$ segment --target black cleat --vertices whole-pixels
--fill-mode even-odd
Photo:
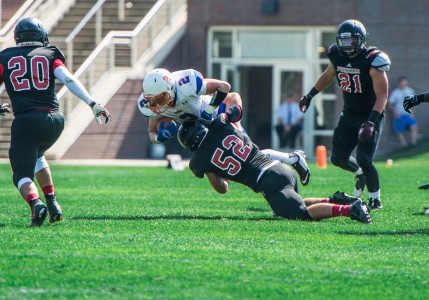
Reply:
[[[50,216],[49,221],[51,223],[57,222],[61,222],[62,220],[62,211],[61,207],[58,203],[55,197],[49,198],[49,196],[46,200],[47,208]]]
[[[31,204],[31,209],[32,213],[31,222],[30,226],[37,227],[38,227],[42,226],[45,219],[47,215],[47,208],[45,204],[39,199],[34,201]]]
[[[367,205],[360,199],[359,199],[353,203],[350,207],[350,212],[349,210],[350,218],[350,219],[358,221],[364,223],[369,224],[373,223],[372,222]]]
[[[305,159],[305,155],[304,151],[300,150],[295,150],[294,152],[289,155],[293,157],[296,156],[298,159],[296,163],[290,165],[295,169],[295,170],[298,174],[300,178],[300,180],[303,185],[307,185],[309,183],[311,174],[308,166]]]
[[[349,205],[360,199],[356,197],[351,196],[343,192],[338,191],[331,197],[330,198],[330,203],[338,204],[343,205]]]
[[[353,194],[354,197],[359,197],[362,195],[365,188],[366,182],[366,177],[362,174],[360,175],[356,175],[355,179],[356,181],[356,182]]]
[[[381,202],[379,198],[369,198],[369,208],[372,210],[382,209],[382,207],[383,207]]]

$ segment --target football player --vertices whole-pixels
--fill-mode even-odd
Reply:
[[[388,79],[386,73],[390,68],[390,59],[385,53],[375,47],[366,47],[367,32],[363,24],[356,20],[346,20],[339,25],[335,44],[329,47],[327,54],[330,61],[328,66],[309,93],[301,98],[300,107],[302,111],[306,112],[314,96],[326,89],[335,78],[343,93],[344,105],[339,122],[333,133],[333,146],[331,160],[333,164],[355,174],[356,178],[354,197],[361,197],[366,184],[369,194],[369,205],[371,209],[381,209],[379,175],[373,163],[373,157],[378,145],[384,122],[384,112],[387,101],[388,89]],[[357,145],[356,159],[350,154]]]
[[[177,123],[181,123],[192,120],[198,120],[206,124],[210,124],[213,118],[218,114],[224,111],[234,104],[242,106],[242,101],[241,97],[238,93],[230,92],[231,87],[229,83],[221,80],[204,78],[200,72],[192,69],[183,70],[171,73],[165,69],[154,69],[145,76],[143,82],[143,91],[137,101],[140,112],[145,116],[150,118],[148,129],[150,139],[152,143],[160,143],[164,142],[177,134]],[[308,184],[310,179],[310,171],[306,163],[304,152],[299,150],[289,153],[284,153],[266,148],[265,154],[284,163],[291,164],[298,173],[303,185]],[[235,124],[242,130],[240,120]],[[174,120],[165,119],[167,117]]]
[[[208,128],[204,124],[194,121],[185,122],[179,127],[178,138],[181,145],[193,153],[189,166],[196,177],[202,178],[206,175],[211,185],[217,192],[222,194],[227,192],[229,187],[228,179],[247,186],[256,192],[262,194],[276,215],[289,219],[308,220],[315,220],[334,217],[343,216],[365,223],[372,223],[366,204],[361,199],[349,196],[341,192],[337,192],[330,198],[314,198],[302,199],[298,193],[296,176],[292,169],[276,160],[272,160],[262,153],[256,145],[252,143],[249,137],[232,124],[238,121],[241,116],[241,108],[234,104],[226,112],[219,115]]]
[[[0,52],[0,84],[4,82],[10,99],[15,118],[14,118],[11,129],[11,143],[9,153],[9,157],[13,173],[13,181],[23,198],[31,208],[31,226],[41,226],[49,212],[51,223],[61,221],[63,216],[61,208],[55,196],[54,187],[49,166],[44,156],[44,152],[52,146],[62,133],[64,126],[64,117],[59,111],[59,103],[54,92],[55,78],[62,82],[71,92],[88,104],[94,114],[97,123],[101,124],[100,116],[105,118],[106,124],[110,119],[110,114],[105,108],[95,102],[77,78],[72,75],[64,65],[65,58],[62,53],[57,47],[49,45],[48,33],[40,20],[33,18],[23,18],[17,24],[14,31],[16,47],[7,48]],[[36,186],[33,182],[35,176],[44,194],[46,201],[46,206],[41,200]],[[2,113],[4,108],[2,104]]]

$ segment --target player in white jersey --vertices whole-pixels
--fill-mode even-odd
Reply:
[[[176,122],[181,124],[190,120],[198,120],[208,125],[216,115],[228,110],[234,104],[242,107],[242,101],[241,97],[238,93],[230,92],[231,87],[228,82],[216,79],[205,79],[201,73],[192,69],[183,70],[171,73],[165,69],[154,69],[145,76],[143,82],[143,91],[137,101],[140,112],[145,116],[150,118],[148,129],[150,139],[152,143],[162,143],[177,134],[178,127]],[[269,149],[261,151],[272,158],[291,165],[298,173],[303,185],[308,184],[310,177],[310,172],[305,160],[305,156],[303,151],[298,150],[292,153],[283,153]],[[172,118],[167,120],[165,125],[160,120],[164,118]],[[242,129],[240,122],[234,124],[240,129]]]

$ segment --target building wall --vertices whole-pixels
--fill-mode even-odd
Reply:
[[[429,1],[425,0],[347,0],[279,0],[279,9],[278,14],[269,16],[261,14],[262,0],[188,0],[188,31],[185,38],[186,58],[186,67],[195,68],[207,74],[207,39],[209,27],[213,25],[254,26],[336,26],[344,20],[353,18],[362,21],[369,33],[367,44],[377,46],[391,57],[392,67],[389,73],[390,89],[394,88],[398,77],[404,75],[409,78],[410,85],[418,92],[429,90],[429,81],[426,75],[427,64],[426,59],[429,53],[429,20],[426,15],[429,10]],[[384,134],[381,143],[379,152],[388,152],[398,146],[391,130],[390,116],[388,115]],[[425,118],[429,111],[429,105],[422,105],[415,109],[421,137],[429,134],[429,118]]]

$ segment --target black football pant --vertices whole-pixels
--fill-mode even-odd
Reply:
[[[284,164],[279,163],[266,170],[265,172],[258,182],[257,187],[263,195],[276,215],[289,219],[308,220],[313,220],[308,213],[307,208],[302,198],[298,193],[297,179],[294,171]]]
[[[373,136],[368,140],[361,142],[358,139],[358,133],[361,126],[368,119],[368,115],[355,115],[345,114],[341,116],[338,124],[334,131],[333,140],[333,146],[331,160],[333,164],[346,170],[352,172],[357,171],[359,167],[361,167],[366,178],[366,184],[369,192],[375,192],[379,190],[379,178],[378,173],[373,163],[373,158],[377,148],[384,124],[384,114],[382,114],[375,124]],[[356,146],[356,160],[351,154]]]
[[[11,129],[11,144],[9,152],[9,157],[13,173],[13,181],[16,187],[19,180],[26,177],[34,180],[34,173],[36,161],[39,157],[43,156],[45,151],[49,149],[54,144],[61,134],[64,128],[64,119],[62,113],[55,111],[27,111],[15,115]]]

